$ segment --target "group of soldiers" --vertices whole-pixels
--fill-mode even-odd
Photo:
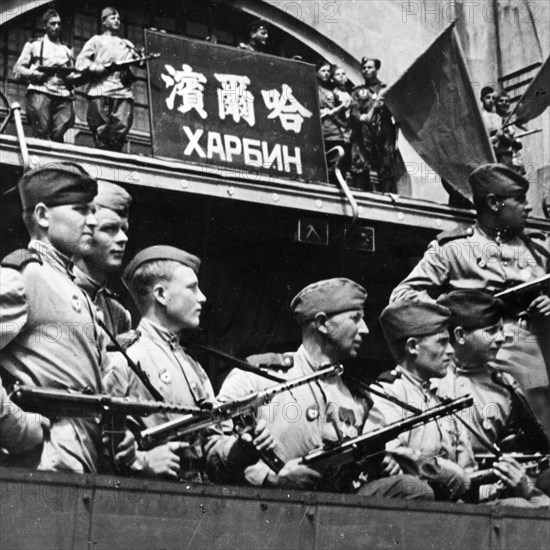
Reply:
[[[201,482],[247,483],[258,486],[353,492],[365,495],[415,499],[469,500],[478,471],[474,453],[492,451],[491,473],[496,479],[484,493],[486,500],[529,507],[548,506],[548,478],[544,471],[529,472],[512,452],[548,453],[548,378],[543,351],[537,339],[537,323],[543,326],[550,313],[550,298],[542,292],[518,310],[493,297],[495,289],[533,280],[547,272],[550,258],[545,237],[526,233],[528,180],[507,166],[492,164],[478,167],[470,178],[479,218],[475,226],[442,235],[430,245],[423,260],[394,291],[379,320],[397,368],[379,378],[376,391],[363,381],[343,375],[319,380],[283,392],[255,411],[256,422],[251,429],[235,431],[231,419],[146,450],[128,429],[112,453],[115,464],[132,475]],[[131,317],[105,284],[121,272],[129,227],[131,195],[119,185],[94,179],[77,164],[61,163],[25,173],[18,185],[24,220],[31,239],[27,248],[13,252],[2,261],[0,298],[2,406],[0,420],[0,441],[4,463],[46,470],[92,473],[110,470],[104,459],[107,435],[94,418],[74,417],[67,411],[47,417],[23,412],[7,395],[14,384],[124,397],[131,401],[161,399],[176,406],[205,408],[217,403],[228,403],[275,385],[274,378],[288,382],[357,357],[368,329],[363,316],[367,292],[361,285],[344,277],[318,281],[302,289],[289,305],[303,338],[297,352],[253,356],[248,359],[253,368],[232,370],[216,395],[206,373],[182,344],[182,337],[198,329],[205,297],[199,286],[200,258],[180,249],[161,245],[142,249],[127,265],[121,277],[141,315],[137,329],[129,334]],[[475,397],[475,406],[461,416],[449,416],[405,431],[374,454],[334,473],[305,466],[302,458],[315,448],[331,447],[467,393]],[[149,428],[177,419],[178,415],[163,411],[138,420]],[[275,469],[264,456],[276,454],[281,465]],[[138,364],[146,382],[131,367]]]
[[[42,18],[44,35],[26,43],[21,54],[14,67],[14,74],[16,78],[29,84],[26,99],[26,113],[31,125],[33,137],[59,142],[63,142],[65,133],[75,124],[74,87],[86,84],[86,93],[88,100],[87,121],[97,148],[115,151],[122,151],[133,121],[133,100],[132,83],[134,78],[129,67],[130,63],[137,63],[143,56],[129,40],[120,37],[121,21],[118,11],[111,7],[106,7],[101,12],[102,34],[93,36],[86,42],[76,59],[72,48],[61,41],[61,17],[55,9],[47,9]]]
[[[384,103],[384,92],[386,85],[379,80],[378,73],[381,67],[381,60],[364,56],[361,61],[364,83],[353,87],[347,77],[344,69],[321,60],[316,66],[321,120],[326,152],[335,147],[341,147],[345,153],[340,161],[340,168],[345,177],[348,173],[354,187],[367,191],[396,192],[397,176],[401,163],[396,144],[397,140],[397,126],[394,122],[391,113]],[[336,161],[335,157],[329,157],[329,176],[333,181]],[[376,180],[371,179],[371,172],[377,175]]]

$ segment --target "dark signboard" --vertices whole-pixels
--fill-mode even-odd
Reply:
[[[177,36],[146,30],[147,52],[160,52],[161,58],[149,63],[149,70],[152,118],[153,150],[156,156],[169,157],[203,165],[213,165],[274,177],[305,181],[326,181],[326,171],[314,67],[305,63],[187,39]]]

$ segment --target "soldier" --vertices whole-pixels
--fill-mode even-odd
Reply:
[[[95,79],[87,87],[88,105],[87,120],[97,148],[115,151],[122,151],[127,135],[131,128],[133,120],[133,109],[132,74],[129,68],[121,70],[116,69],[116,64],[134,59],[139,59],[139,55],[134,46],[129,40],[120,37],[121,21],[118,11],[111,7],[105,7],[102,12],[101,17],[103,28],[103,34],[94,36],[85,43],[76,61],[76,68],[80,71],[91,73]]]
[[[383,97],[383,90],[387,87],[377,77],[381,64],[380,60],[363,57],[362,62],[362,72],[365,80],[364,84],[356,87],[353,92],[353,100],[350,113],[350,125],[352,132],[352,162],[351,173],[353,178],[354,186],[369,191],[396,192],[396,184],[394,171],[397,160],[396,136],[396,128],[393,122],[391,113],[384,104]],[[373,186],[370,179],[370,173],[371,169],[378,173],[379,182],[377,187]]]
[[[469,418],[470,423],[476,432],[485,435],[485,440],[498,445],[502,450],[524,452],[548,451],[548,445],[543,432],[535,426],[517,424],[526,421],[526,411],[518,410],[518,403],[513,403],[509,387],[519,385],[512,376],[490,366],[494,360],[505,339],[502,319],[504,304],[486,292],[475,290],[457,290],[441,296],[437,302],[449,308],[452,314],[450,328],[451,340],[454,351],[453,362],[445,378],[439,382],[438,395],[452,399],[465,395],[472,395],[474,399],[474,407]],[[487,453],[486,446],[470,433],[470,439],[475,453]]]
[[[116,296],[106,285],[108,278],[116,274],[120,271],[126,246],[128,239],[127,234],[129,225],[128,216],[131,199],[130,194],[123,188],[110,182],[100,181],[98,185],[98,193],[95,199],[96,211],[95,215],[98,222],[88,253],[76,262],[75,273],[77,284],[90,296],[97,308],[101,312],[103,320],[111,334],[115,336],[127,332],[131,329],[131,317],[129,312],[117,301]]]
[[[249,39],[248,43],[240,42],[238,48],[254,52],[265,52],[267,41],[269,37],[268,24],[265,20],[256,20],[249,25]]]
[[[127,266],[123,278],[142,316],[134,341],[127,349],[128,356],[141,366],[154,386],[164,397],[167,402],[196,407],[214,401],[214,394],[210,381],[202,368],[179,343],[181,333],[198,329],[202,307],[206,299],[200,290],[197,277],[200,259],[186,252],[170,246],[153,246],[139,252]],[[211,435],[219,432],[214,428],[206,434],[198,432],[181,441],[170,442],[148,451],[138,451],[137,458],[130,468],[135,472],[150,476],[158,476],[200,482],[207,481],[205,449],[218,444],[216,468],[226,471],[214,472],[220,476],[243,467],[257,459],[257,454],[234,437],[211,439]],[[134,399],[151,400],[150,393],[127,365],[112,366],[105,379],[109,393]],[[262,423],[256,426],[253,444],[261,448],[270,448],[274,442]],[[177,415],[166,413],[153,415],[142,420],[148,429],[178,417]]]
[[[16,79],[29,83],[26,99],[26,113],[29,119],[34,137],[62,142],[66,131],[73,126],[75,120],[74,107],[74,93],[65,78],[69,75],[51,70],[52,67],[65,68],[74,67],[74,54],[72,48],[60,41],[61,19],[57,11],[49,8],[42,17],[42,24],[46,35],[26,43],[20,56],[14,67],[14,75]],[[46,73],[39,69],[45,66],[50,70]]]
[[[93,201],[97,191],[97,182],[77,164],[61,163],[26,173],[18,183],[23,209],[23,218],[31,238],[27,249],[15,251],[3,259],[1,298],[6,307],[2,311],[2,322],[10,321],[12,330],[2,337],[0,359],[3,371],[10,380],[34,386],[60,388],[98,393],[102,391],[102,371],[106,362],[106,348],[96,317],[95,308],[87,296],[73,281],[72,258],[80,258],[90,246],[97,221],[94,215],[95,207]],[[45,470],[70,470],[78,472],[96,472],[101,433],[98,424],[92,419],[63,417],[61,413],[52,423],[49,437],[45,440],[38,467]]]
[[[449,290],[466,289],[485,290],[492,293],[522,283],[533,281],[547,273],[550,255],[545,234],[525,231],[526,220],[531,209],[526,198],[529,181],[513,170],[501,164],[489,164],[478,167],[469,178],[477,213],[477,224],[442,233],[429,246],[422,260],[413,270],[392,292],[390,302],[421,296],[435,298]],[[540,347],[545,344],[550,310],[550,298],[544,293],[531,300],[526,309],[510,304],[504,314],[504,331],[514,336],[504,342],[493,364],[515,377],[524,389],[532,406],[548,433],[550,429],[550,393],[548,387],[548,375],[544,355],[548,351]]]
[[[430,378],[443,378],[451,361],[452,351],[448,330],[450,310],[432,302],[417,301],[395,302],[384,309],[379,320],[392,355],[397,364],[395,370],[381,377],[379,381],[385,393],[402,401],[423,409],[441,404],[430,384]],[[437,499],[455,500],[464,495],[469,487],[468,470],[473,470],[476,466],[471,445],[461,425],[450,416],[440,421],[427,423],[401,435],[395,440],[386,445],[386,450],[390,451],[405,470],[409,469],[426,477],[434,490]],[[400,406],[390,401],[374,396],[374,403],[363,429],[364,433],[403,419],[404,411]]]
[[[335,483],[323,480],[319,473],[300,464],[301,457],[328,442],[336,442],[342,437],[356,437],[364,422],[369,408],[365,396],[354,395],[338,376],[307,385],[279,394],[270,404],[260,409],[259,416],[267,421],[268,426],[276,441],[275,451],[286,464],[277,475],[262,460],[245,471],[246,480],[253,485],[275,487],[328,488],[334,490],[351,490],[354,479],[340,479]],[[369,332],[364,320],[365,289],[354,282],[343,277],[316,282],[306,287],[291,301],[291,309],[302,330],[302,344],[297,352],[285,354],[279,357],[277,375],[289,380],[312,373],[323,365],[336,363],[356,357],[364,337]],[[367,482],[360,490],[361,495],[433,499],[432,491],[413,476],[395,476]],[[269,387],[274,383],[253,373],[235,370],[227,377],[217,398],[222,401],[229,401]],[[385,457],[383,466],[387,474],[400,474],[399,466],[389,457]],[[253,363],[273,359],[273,354],[248,358]]]

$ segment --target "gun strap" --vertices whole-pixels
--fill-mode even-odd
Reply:
[[[188,346],[201,350],[224,360],[228,363],[241,370],[252,373],[278,383],[283,383],[288,381],[283,378],[270,374],[242,360],[222,351],[207,345],[199,343],[193,340],[185,341]]]
[[[105,332],[111,341],[117,351],[121,353],[127,361],[128,365],[144,385],[155,400],[163,402],[164,398],[160,392],[155,388],[146,374],[141,368],[141,367],[132,360],[124,349],[119,343],[101,318],[98,315],[97,320],[99,325]]]

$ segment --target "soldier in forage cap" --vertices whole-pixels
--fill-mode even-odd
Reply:
[[[248,26],[249,34],[249,39],[247,43],[241,42],[238,47],[252,52],[265,52],[267,41],[269,37],[269,24],[264,20],[255,20]]]
[[[73,260],[82,257],[90,246],[96,226],[94,198],[97,193],[97,182],[76,163],[58,163],[24,174],[19,183],[19,191],[23,208],[23,218],[31,238],[27,249],[18,250],[8,255],[2,262],[0,298],[3,306],[0,312],[3,330],[0,352],[3,380],[41,387],[65,388],[78,392],[103,393],[102,373],[107,361],[105,342],[100,331],[94,307],[87,296],[74,282]],[[64,470],[95,473],[97,469],[101,434],[97,423],[88,419],[59,417],[52,420],[49,436],[32,465],[44,470]]]
[[[267,420],[268,426],[276,441],[275,451],[286,464],[278,474],[261,461],[245,470],[246,480],[253,486],[319,488],[349,492],[357,479],[349,472],[343,472],[338,480],[325,481],[319,473],[300,464],[300,459],[310,451],[329,442],[337,442],[339,437],[356,437],[361,429],[368,411],[367,398],[363,395],[354,395],[339,376],[300,387],[276,396],[270,405],[262,408],[259,415]],[[367,294],[363,287],[348,278],[334,278],[316,282],[307,286],[295,296],[290,305],[294,317],[302,331],[302,344],[295,353],[257,355],[248,358],[249,362],[277,369],[277,375],[289,380],[309,374],[328,364],[339,363],[356,357],[364,337],[369,332],[364,320],[364,304]],[[365,483],[360,491],[362,495],[433,499],[432,491],[416,477],[396,475]],[[219,401],[229,401],[269,387],[274,383],[255,374],[234,369],[225,380],[218,396]],[[401,474],[396,463],[388,458],[383,463],[388,473]]]
[[[494,293],[524,283],[531,282],[549,273],[550,257],[546,233],[525,231],[525,226],[531,209],[527,200],[528,180],[514,170],[500,164],[485,164],[473,171],[469,179],[477,212],[477,223],[441,233],[429,246],[423,258],[413,270],[392,292],[390,303],[417,296],[428,296],[435,299],[442,293],[462,289],[476,289]],[[505,332],[513,336],[504,342],[492,364],[515,377],[526,391],[528,400],[549,435],[550,431],[550,392],[547,366],[549,362],[548,338],[550,307],[550,299],[544,291],[532,297],[527,304],[507,303],[503,316]]]
[[[97,77],[89,85],[86,91],[88,99],[87,120],[97,148],[121,152],[133,122],[134,102],[132,88],[132,75],[128,68],[121,70],[111,70],[111,65],[140,58],[132,41],[120,37],[121,25],[120,15],[115,8],[107,7],[102,10],[101,17],[103,33],[92,37],[84,45],[76,60],[76,68],[80,71],[88,71]]]
[[[199,407],[214,400],[214,393],[207,375],[198,362],[193,359],[180,344],[180,336],[199,327],[202,307],[206,299],[200,289],[197,276],[200,264],[199,258],[176,247],[160,245],[144,249],[133,258],[124,271],[123,280],[130,292],[142,316],[133,341],[127,349],[129,357],[144,370],[154,387],[162,394],[166,401],[184,406]],[[199,482],[207,482],[209,473],[216,479],[231,475],[257,460],[257,452],[234,435],[224,437],[216,427],[190,435],[183,440],[169,442],[148,451],[139,451],[131,469],[138,474]],[[114,363],[104,379],[109,393],[134,399],[151,400],[150,393],[127,365]],[[264,423],[257,423],[254,434],[253,446],[260,449],[272,446],[273,441]],[[170,413],[160,413],[142,419],[148,429],[179,417]],[[207,463],[206,452],[215,447],[217,462]]]
[[[432,301],[410,300],[392,303],[384,309],[379,319],[384,335],[397,366],[394,371],[382,375],[378,381],[386,394],[424,410],[441,404],[429,380],[444,377],[451,362],[452,350],[448,328],[451,313],[448,309]],[[469,487],[468,472],[476,468],[476,463],[468,437],[463,427],[452,417],[447,417],[439,421],[428,423],[401,434],[385,447],[407,469],[413,464],[415,470],[428,480],[438,500],[456,500],[466,493]],[[403,419],[404,409],[395,403],[373,395],[374,403],[363,429],[364,433],[374,430]]]
[[[47,9],[42,18],[42,25],[45,32],[44,36],[30,41],[26,43],[14,67],[14,78],[29,83],[26,98],[26,113],[30,122],[33,137],[60,142],[64,142],[64,133],[74,125],[75,118],[74,107],[75,94],[65,78],[69,75],[62,72],[74,67],[74,52],[72,48],[60,40],[61,24],[61,17],[55,9]],[[43,72],[45,66],[50,72]],[[59,68],[59,72],[53,71],[55,67]]]
[[[129,227],[129,210],[132,200],[130,194],[121,186],[105,181],[98,181],[98,193],[95,198],[97,226],[95,230],[90,248],[84,257],[77,261],[75,269],[76,282],[91,298],[99,311],[110,333],[115,336],[128,332],[131,328],[131,315],[118,301],[115,293],[106,286],[110,278],[116,276],[121,270],[124,253],[128,239],[127,235]]]

